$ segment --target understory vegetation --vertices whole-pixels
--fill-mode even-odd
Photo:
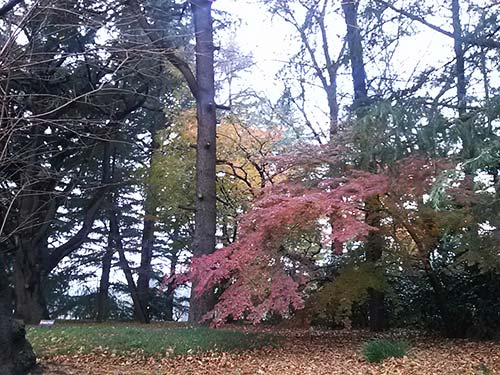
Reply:
[[[362,351],[364,356],[368,362],[372,362],[379,363],[383,361],[388,358],[394,357],[395,358],[400,358],[406,355],[410,347],[407,341],[397,341],[385,339],[373,339],[363,345]]]

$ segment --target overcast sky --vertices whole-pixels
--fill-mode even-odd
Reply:
[[[277,99],[283,91],[284,84],[276,78],[276,74],[300,47],[296,31],[288,24],[277,16],[271,17],[270,13],[262,4],[262,0],[217,0],[214,4],[214,9],[228,12],[235,18],[241,20],[241,24],[232,32],[227,30],[219,31],[217,36],[224,48],[225,38],[232,39],[238,44],[241,51],[252,55],[255,63],[252,69],[246,74],[241,74],[239,82],[240,89],[250,88],[273,100]],[[400,86],[404,87],[406,82],[415,74],[429,66],[437,66],[453,58],[453,47],[451,38],[442,35],[423,26],[417,24],[418,35],[402,38],[392,61],[397,70],[397,74],[401,81]],[[320,83],[316,82],[308,88],[308,107],[309,115],[322,127],[328,127],[326,94],[321,88],[313,86]],[[346,31],[346,26],[342,16],[334,15],[329,17],[327,23],[332,39],[330,46],[332,50],[340,48],[340,39],[336,35],[343,37]],[[347,70],[338,77],[339,95],[346,93],[350,95],[352,82]],[[446,29],[451,29],[451,25],[447,25],[448,20],[443,16],[448,16],[449,10],[446,6],[442,6],[439,14],[432,17],[432,21],[439,25],[445,25]],[[375,77],[381,73],[376,71],[377,64],[370,65],[369,58],[365,57],[368,79]],[[349,105],[351,100],[346,100],[343,104]],[[385,27],[395,27],[393,24]]]

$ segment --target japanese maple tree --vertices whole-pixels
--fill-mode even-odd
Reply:
[[[303,307],[307,284],[313,275],[306,262],[297,261],[288,247],[300,239],[303,233],[319,232],[325,248],[342,254],[345,243],[352,240],[363,241],[371,230],[379,230],[368,225],[365,220],[365,201],[374,197],[379,200],[387,218],[410,231],[414,227],[426,238],[437,238],[426,233],[433,227],[419,216],[418,212],[411,203],[421,201],[423,196],[431,191],[435,180],[450,164],[444,161],[432,161],[422,158],[412,157],[381,169],[376,173],[354,170],[346,171],[343,178],[319,178],[314,180],[291,178],[263,189],[250,211],[240,217],[239,237],[237,241],[211,254],[193,259],[190,271],[184,276],[183,280],[195,281],[194,294],[213,289],[220,291],[219,299],[214,309],[202,318],[215,326],[223,324],[229,319],[244,319],[259,323],[270,311],[283,315]]]

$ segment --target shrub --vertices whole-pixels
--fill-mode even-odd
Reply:
[[[385,339],[375,339],[365,343],[362,350],[364,356],[368,362],[375,363],[379,363],[386,359],[386,358],[393,357],[399,358],[405,356],[409,348],[409,344],[405,341],[398,340],[396,341]]]

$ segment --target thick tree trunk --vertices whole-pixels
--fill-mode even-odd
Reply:
[[[48,318],[48,312],[43,295],[43,280],[59,263],[65,257],[77,249],[86,241],[105,196],[104,192],[107,188],[106,184],[109,176],[109,150],[106,146],[103,158],[102,182],[103,186],[90,201],[84,212],[84,219],[80,230],[63,244],[56,248],[49,249],[47,242],[51,223],[54,219],[57,209],[62,202],[61,197],[55,198],[53,193],[55,180],[40,181],[29,185],[29,181],[37,181],[35,177],[31,177],[27,171],[27,183],[31,188],[26,190],[21,196],[19,205],[20,209],[20,218],[19,222],[20,234],[16,236],[17,246],[15,260],[15,273],[14,277],[16,298],[16,308],[15,317],[29,324],[37,324],[42,318]],[[72,189],[72,183],[67,186]]]
[[[216,239],[215,235],[216,231],[216,116],[214,70],[214,52],[212,18],[211,11],[212,1],[206,0],[191,0],[191,5],[194,21],[196,40],[196,76],[198,88],[197,99],[197,115],[198,123],[196,173],[196,201],[195,230],[192,249],[194,257],[215,252]],[[191,322],[199,322],[203,315],[213,308],[215,301],[213,291],[207,291],[197,298],[191,297],[189,318]],[[193,290],[197,285],[193,285]]]
[[[351,65],[352,80],[354,89],[354,107],[356,108],[366,104],[368,98],[366,84],[366,73],[363,58],[363,53],[362,40],[359,27],[357,22],[358,10],[358,0],[352,0],[348,1],[343,1],[342,6],[347,29],[347,35],[346,35]]]
[[[36,358],[31,346],[25,337],[25,330],[23,324],[15,320],[12,315],[12,307],[11,294],[3,260],[0,254],[0,349],[0,374],[5,375],[17,375],[26,374],[36,366]]]
[[[43,295],[42,271],[41,267],[40,251],[36,244],[31,243],[29,239],[19,238],[19,246],[16,252],[14,271],[14,280],[16,300],[16,305],[15,314],[16,318],[23,321],[27,324],[38,324],[41,319],[48,318],[48,313]]]
[[[354,98],[353,109],[357,111],[358,116],[363,116],[363,107],[369,104],[368,95],[366,84],[366,73],[363,58],[363,51],[361,33],[357,22],[358,12],[358,0],[343,1],[342,6],[347,29],[347,43],[349,50],[353,86],[354,90]],[[384,292],[370,288],[368,291],[369,295],[369,326],[372,331],[379,331],[385,328],[386,324],[384,301]],[[373,231],[369,233],[365,248],[366,261],[376,264],[382,257],[384,246],[384,237],[377,231]],[[366,210],[366,216],[365,220],[367,224],[376,228],[380,227],[380,217],[378,200],[376,197],[365,202]],[[369,170],[374,168],[372,160],[363,160],[361,167]]]

